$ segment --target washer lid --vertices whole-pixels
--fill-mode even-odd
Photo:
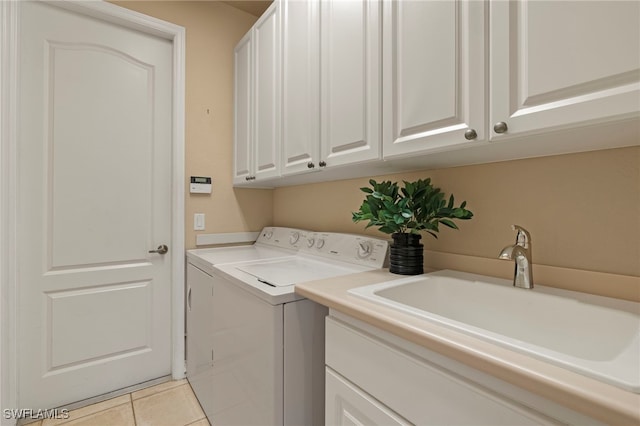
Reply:
[[[284,259],[254,263],[245,264],[235,267],[239,270],[256,277],[259,281],[274,287],[281,287],[294,285],[300,283],[338,276],[369,270],[370,268],[360,267],[356,265],[324,262],[300,257]]]

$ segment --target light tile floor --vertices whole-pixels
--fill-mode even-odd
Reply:
[[[72,426],[196,426],[209,426],[207,419],[197,400],[187,380],[180,380],[167,382],[74,410],[69,411],[69,418],[55,420],[51,419],[30,423],[29,426],[55,426],[59,425]]]

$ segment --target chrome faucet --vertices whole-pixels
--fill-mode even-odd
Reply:
[[[532,276],[531,243],[531,237],[529,232],[523,228],[517,225],[512,225],[511,228],[517,231],[516,244],[503,248],[498,257],[503,260],[514,260],[515,262],[513,285],[520,288],[531,289],[534,287]]]

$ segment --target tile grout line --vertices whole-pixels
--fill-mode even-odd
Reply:
[[[133,415],[134,425],[135,426],[139,425],[138,424],[138,422],[136,414],[135,406],[133,403],[133,392],[129,394],[131,407]]]
[[[133,416],[134,426],[137,426],[137,421],[135,413],[135,409],[133,403],[133,392],[129,393],[129,404],[130,404]]]
[[[123,402],[125,403],[118,404],[114,406],[94,412],[72,419],[68,419],[63,422],[59,423],[55,423],[55,426],[63,426],[73,421],[75,421],[89,417],[109,410],[123,406],[127,404],[127,402]],[[91,406],[89,405],[90,406],[85,406],[87,407]],[[81,407],[84,408],[86,407]],[[44,425],[44,420],[43,423]]]
[[[134,401],[137,401],[145,399],[150,397],[153,396],[165,393],[169,391],[174,390],[178,388],[183,386],[188,385],[188,381],[187,383],[180,384],[166,389],[155,392],[145,396],[134,399],[132,394],[130,394],[132,403],[132,405]]]

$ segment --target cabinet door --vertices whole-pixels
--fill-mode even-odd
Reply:
[[[234,159],[233,180],[234,184],[243,183],[251,176],[252,170],[252,162],[251,135],[252,131],[251,120],[252,60],[251,61],[252,54],[251,31],[243,37],[234,50],[234,68],[235,72],[234,89]]]
[[[383,153],[385,158],[448,149],[453,146],[473,143],[485,139],[485,39],[485,2],[463,0],[448,1],[399,1],[385,0],[384,6],[383,63]],[[469,134],[465,139],[465,132],[470,129],[475,130],[475,136]]]
[[[381,138],[380,119],[381,90],[380,69],[380,15],[381,3],[375,0],[342,1],[338,0],[321,1],[321,159],[328,166],[356,163],[380,158]]]
[[[311,0],[303,2],[298,0],[284,0],[280,3],[282,20],[282,165],[282,175],[288,175],[303,172],[317,170],[320,152],[319,109],[320,96],[319,91],[319,54],[320,33],[319,26],[319,0]]]
[[[341,426],[366,425],[410,425],[411,423],[407,421],[374,398],[364,392],[328,367],[326,369],[326,411],[325,416],[326,424]]]
[[[507,132],[500,134],[491,129],[491,139],[499,139],[510,134],[532,133],[552,129],[636,116],[640,108],[640,2],[633,1],[496,1],[490,3],[491,95],[491,126],[499,122],[507,123]]]
[[[274,2],[260,18],[253,27],[254,60],[253,117],[254,129],[253,137],[254,175],[256,179],[261,179],[278,176],[280,172],[279,166],[280,154],[280,120],[279,101],[280,75],[279,36],[280,32],[278,10],[279,2]]]

